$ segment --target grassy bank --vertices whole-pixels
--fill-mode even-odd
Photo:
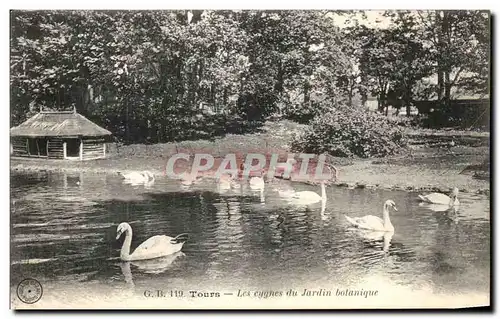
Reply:
[[[430,190],[447,192],[451,187],[457,187],[463,192],[490,193],[489,173],[482,164],[489,157],[488,134],[472,132],[440,131],[424,131],[420,134],[414,129],[409,136],[412,140],[410,151],[394,157],[382,159],[359,159],[331,158],[338,171],[338,178],[335,184],[341,187],[373,187],[412,190]],[[124,146],[110,145],[109,157],[105,159],[85,162],[72,162],[56,160],[43,160],[11,158],[11,170],[86,171],[109,173],[130,170],[147,170],[162,176],[167,160],[174,154],[181,152],[192,154],[201,152],[212,154],[216,159],[215,168],[225,155],[229,153],[245,154],[253,152],[260,153],[281,153],[284,157],[288,153],[293,136],[303,131],[304,126],[289,121],[267,122],[259,132],[243,135],[229,135],[213,141],[204,140],[148,145],[137,144]],[[183,171],[189,164],[180,160],[183,165],[176,168]],[[456,145],[450,148],[447,143],[452,138]]]

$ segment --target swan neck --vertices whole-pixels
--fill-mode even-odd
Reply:
[[[323,182],[321,185],[321,194],[322,200],[324,203],[327,199],[325,185]]]
[[[121,249],[120,255],[121,259],[125,260],[129,259],[130,255],[130,251],[132,236],[132,230],[133,229],[129,228],[125,231],[125,239]]]
[[[391,225],[391,223],[389,215],[389,210],[387,205],[384,205],[383,216],[383,218],[384,226]]]
[[[149,172],[146,172],[145,175],[148,182],[153,182],[155,179],[154,175]]]
[[[455,196],[451,196],[450,199],[449,205],[450,207],[454,206],[457,198]]]

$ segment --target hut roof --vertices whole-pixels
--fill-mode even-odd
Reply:
[[[97,125],[80,114],[73,112],[61,111],[63,112],[40,112],[19,125],[11,128],[10,130],[11,136],[92,136],[100,136],[111,135],[111,132]]]

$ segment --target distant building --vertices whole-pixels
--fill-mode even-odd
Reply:
[[[102,158],[106,158],[106,137],[110,136],[111,132],[97,125],[75,111],[70,111],[48,112],[42,111],[20,124],[10,129],[11,141],[11,155],[18,157],[28,157],[54,159],[77,160],[89,160]]]

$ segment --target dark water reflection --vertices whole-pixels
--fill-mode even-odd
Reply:
[[[174,287],[180,289],[194,289],[191,287],[260,288],[285,289],[296,286],[327,284],[342,286],[356,285],[373,276],[383,277],[390,284],[414,288],[431,287],[432,291],[449,293],[488,292],[490,272],[490,210],[488,198],[461,193],[461,207],[456,215],[433,211],[418,204],[416,193],[378,190],[352,190],[334,187],[327,188],[328,199],[324,212],[319,205],[308,209],[288,207],[278,199],[272,185],[264,193],[264,204],[260,198],[260,193],[244,189],[219,195],[212,181],[204,181],[192,189],[181,189],[179,182],[158,178],[152,187],[123,185],[116,176],[84,174],[75,175],[42,173],[29,175],[13,174],[11,178],[11,283],[14,287],[22,278],[31,277],[51,283],[91,282],[120,287],[131,285],[135,287]],[[122,241],[115,241],[116,227],[122,221],[128,221],[134,230],[132,249],[152,235],[163,234],[174,235],[186,232],[191,235],[182,253],[157,260],[122,264],[118,258]],[[370,214],[380,216],[385,199],[394,199],[400,210],[390,216],[396,230],[385,253],[383,239],[373,240],[349,228],[343,215],[359,216]],[[320,190],[308,185],[292,185],[297,190]]]

